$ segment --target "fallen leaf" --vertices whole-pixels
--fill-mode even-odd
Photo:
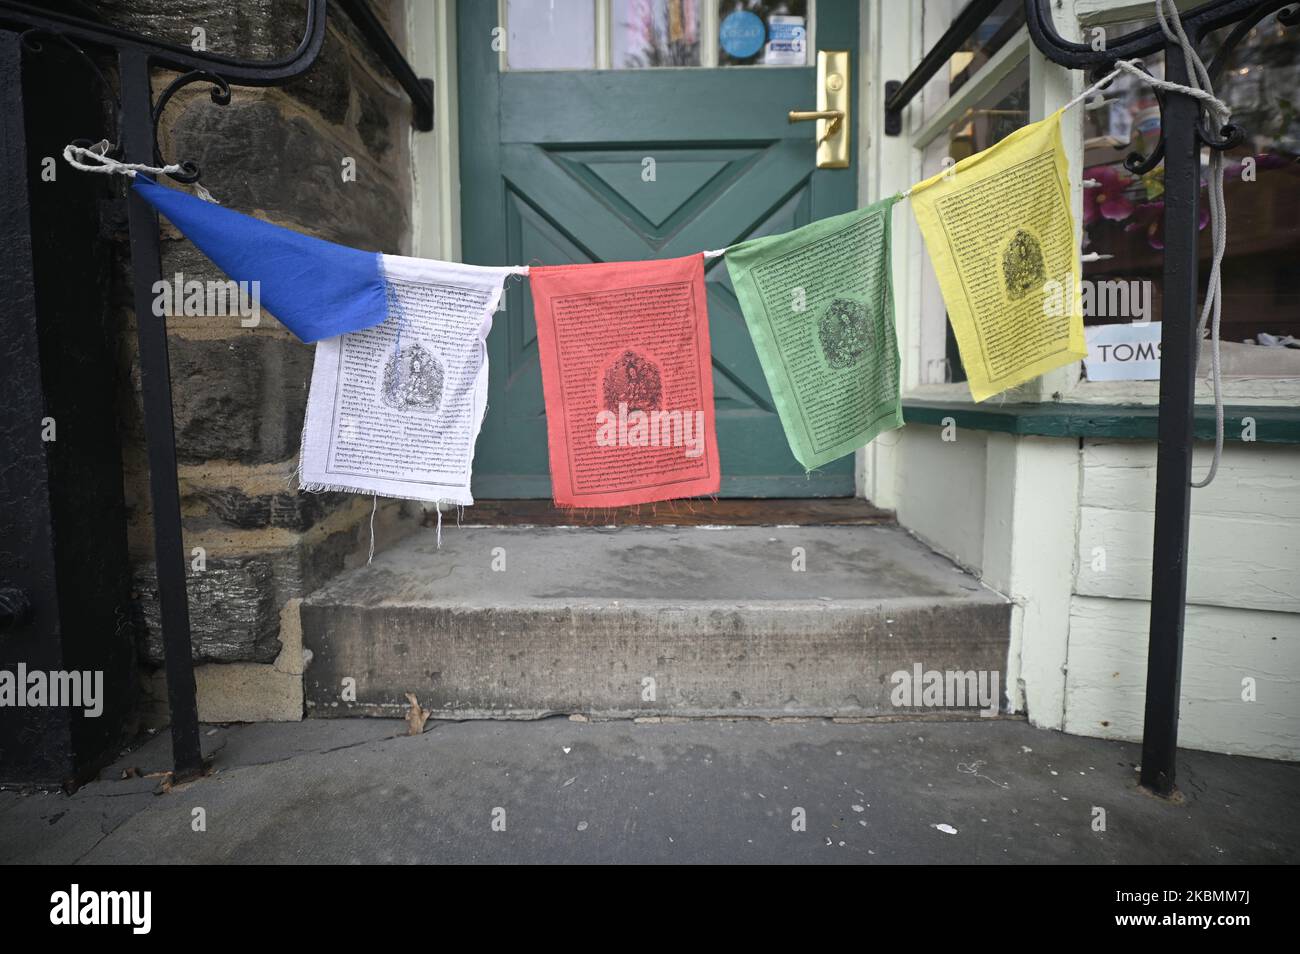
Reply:
[[[408,726],[408,735],[413,736],[422,734],[426,722],[432,711],[421,707],[416,696],[409,692],[404,695],[410,704],[406,719]]]
[[[958,830],[945,823],[943,824],[933,824],[929,826],[947,834],[956,834]]]

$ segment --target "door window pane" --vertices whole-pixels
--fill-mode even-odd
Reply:
[[[613,0],[611,12],[611,50],[612,66],[617,69],[694,66],[700,66],[700,0]]]
[[[1247,130],[1246,142],[1225,154],[1225,194],[1228,236],[1223,271],[1222,337],[1225,375],[1300,375],[1300,233],[1300,31],[1285,26],[1273,15],[1263,20],[1237,48],[1215,88],[1232,109],[1232,121]],[[1160,110],[1150,86],[1123,73],[1104,94],[1109,105],[1086,111],[1083,177],[1097,184],[1085,187],[1083,202],[1084,250],[1110,257],[1084,265],[1084,280],[1127,284],[1130,300],[1135,290],[1142,293],[1143,309],[1154,321],[1161,318],[1164,247],[1164,166],[1138,177],[1126,169],[1122,161],[1132,150],[1148,155],[1160,139]],[[1211,258],[1207,184],[1208,170],[1203,161],[1200,203],[1200,282],[1203,295]],[[1111,307],[1098,293],[1084,315],[1086,324],[1125,322],[1146,316]],[[1155,77],[1164,76],[1164,56],[1159,53],[1143,59]],[[1144,22],[1115,27],[1112,36],[1122,36]],[[1203,49],[1215,50],[1223,32],[1205,42]],[[1199,366],[1204,375],[1208,359]]]
[[[595,0],[507,0],[506,11],[507,44],[506,53],[508,68],[515,70],[595,69]]]
[[[803,66],[808,64],[808,0],[710,0],[718,3],[718,65],[723,66],[748,65],[771,66]]]

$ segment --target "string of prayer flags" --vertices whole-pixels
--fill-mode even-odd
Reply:
[[[809,471],[864,446],[882,431],[902,426],[890,256],[891,213],[899,195],[852,212],[822,220],[783,234],[749,240],[726,250],[727,267],[793,455]]]
[[[301,448],[300,479],[303,489],[353,491],[468,506],[474,447],[487,404],[486,338],[508,274],[530,274],[542,374],[553,497],[560,506],[614,507],[718,493],[720,481],[703,254],[662,261],[500,268],[461,265],[351,249],[264,222],[134,175],[133,187],[214,262],[303,342],[318,342]],[[1079,270],[1059,112],[913,187],[908,193],[938,279],[974,399],[979,401],[1085,356]],[[858,210],[726,249],[726,264],[793,455],[808,470],[815,469],[902,425],[891,269],[891,222],[896,195]]]
[[[657,261],[531,267],[529,272],[542,373],[553,498],[559,506],[613,507],[717,493],[721,483],[716,437],[710,343],[705,298],[703,254],[683,258]]]
[[[1069,199],[1068,164],[1061,142],[1060,111],[1042,121],[1020,128],[995,145],[912,187],[911,204],[935,270],[974,400],[979,401],[1087,355],[1078,289],[1081,275]]]
[[[521,269],[473,266],[383,254],[381,261],[389,317],[379,325],[323,340],[317,344],[301,450],[300,481],[304,490],[315,491],[350,491],[458,505],[472,505],[471,474],[474,449],[486,408],[488,381],[486,342],[507,276]]]
[[[239,292],[267,309],[299,339],[307,343],[379,324],[389,316],[379,253],[350,248],[284,228],[158,184],[142,174],[133,177],[133,188],[229,277],[253,292]]]

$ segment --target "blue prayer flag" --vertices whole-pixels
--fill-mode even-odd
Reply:
[[[290,230],[159,185],[143,175],[134,177],[133,188],[232,279],[260,283],[260,303],[301,340],[307,343],[379,325],[389,316],[381,253],[350,248]]]

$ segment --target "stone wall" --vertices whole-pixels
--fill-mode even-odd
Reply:
[[[264,312],[258,327],[242,328],[239,317],[172,316],[168,323],[179,470],[186,549],[195,559],[189,571],[190,612],[196,663],[260,663],[291,672],[281,647],[281,610],[341,570],[366,559],[374,500],[350,494],[299,494],[293,480],[314,352]],[[159,134],[165,161],[195,160],[202,169],[202,183],[224,206],[332,241],[376,251],[408,254],[410,238],[409,102],[340,9],[331,8],[323,52],[308,74],[282,88],[234,88],[230,105],[213,104],[206,84],[186,86],[169,104]],[[297,46],[305,21],[303,0],[243,0],[239,3],[115,0],[99,5],[110,21],[151,36],[190,45],[195,27],[203,29],[207,52],[256,59],[282,59]],[[141,658],[150,667],[162,662],[135,329],[124,246],[115,291],[126,392],[120,396],[131,551],[141,627]],[[163,222],[162,276],[202,280],[224,277],[199,251]],[[419,508],[380,500],[374,523],[380,546],[414,524]],[[400,46],[403,42],[400,3],[373,4]],[[160,71],[154,81],[156,94],[174,75]],[[355,181],[345,181],[345,166],[355,167]],[[200,687],[227,683],[200,677]],[[201,697],[200,709],[217,709]]]

